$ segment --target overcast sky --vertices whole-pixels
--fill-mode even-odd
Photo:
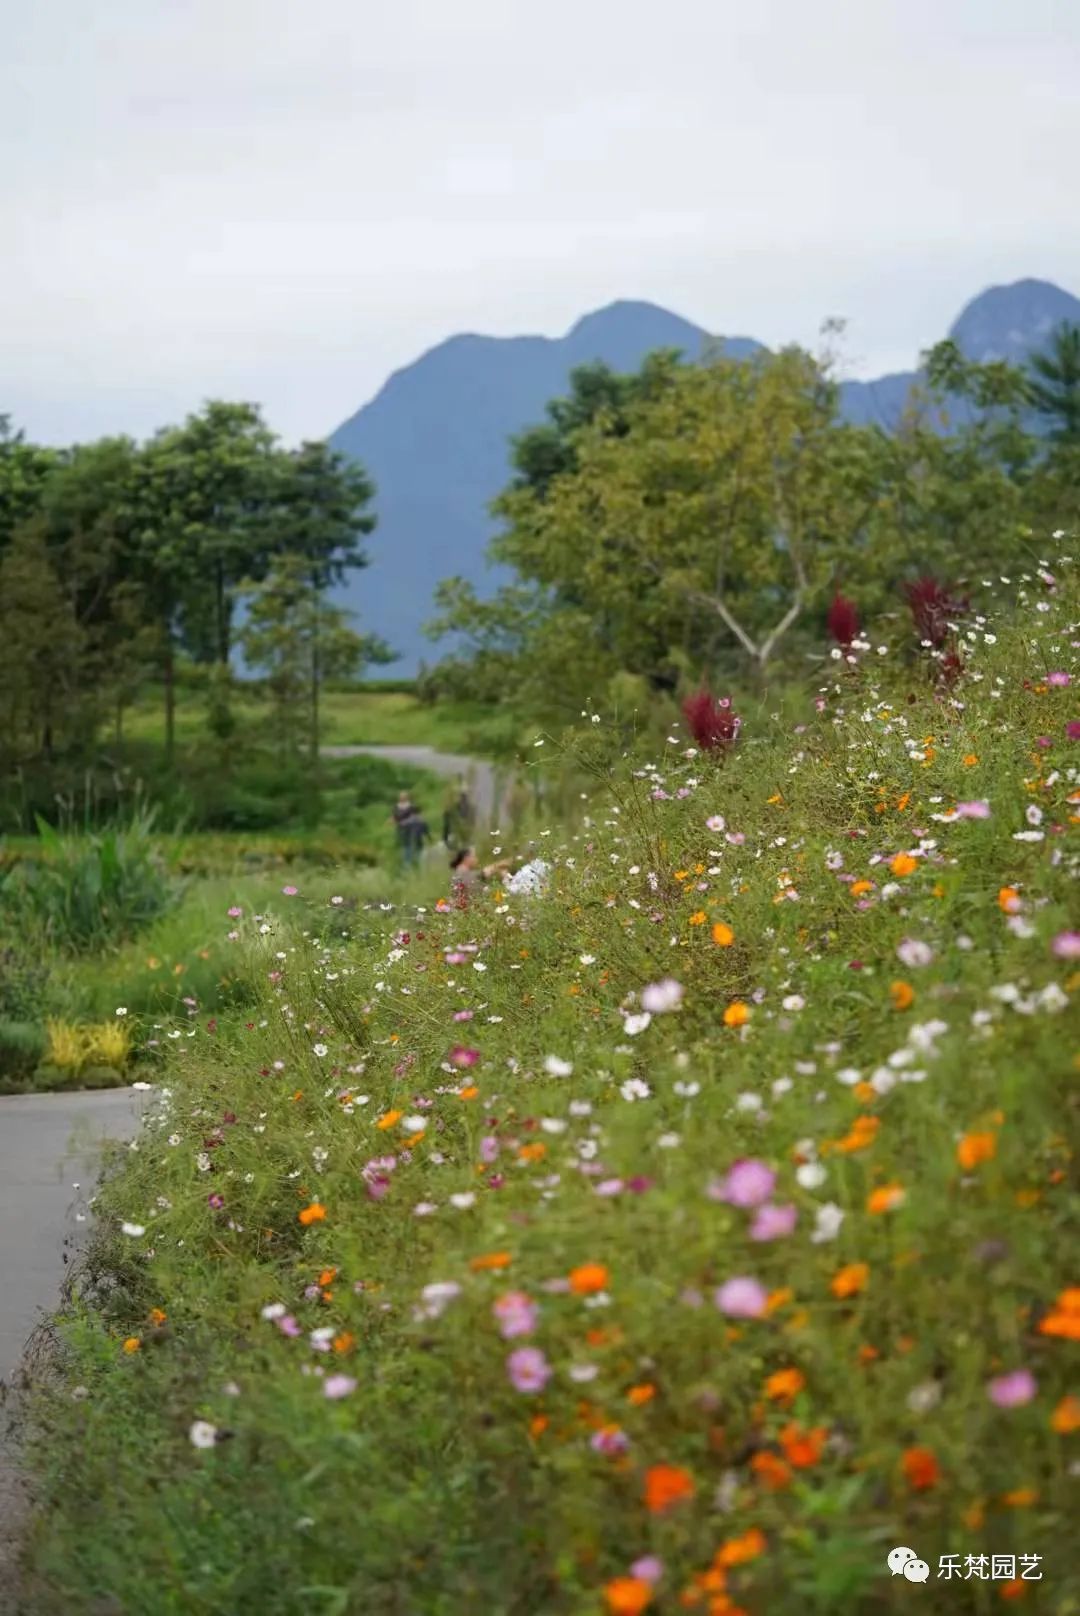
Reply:
[[[123,430],[140,436],[216,396],[256,399],[286,439],[324,435],[377,391],[388,374],[455,330],[559,335],[583,313],[621,296],[656,300],[716,333],[812,343],[823,316],[846,315],[852,375],[907,367],[985,285],[1035,274],[1079,292],[1080,4],[1073,0],[493,0],[7,0],[0,71],[0,406],[37,438],[58,443]]]

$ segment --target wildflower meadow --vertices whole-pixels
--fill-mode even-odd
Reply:
[[[1073,561],[1055,546],[1007,576],[974,577],[963,602],[925,581],[872,627],[840,596],[828,618],[834,646],[783,708],[699,691],[663,740],[632,742],[599,704],[565,734],[536,734],[535,765],[579,782],[575,811],[534,829],[550,877],[543,891],[518,896],[493,883],[365,910],[366,929],[343,925],[350,880],[267,879],[264,898],[222,901],[215,945],[247,990],[219,1011],[130,1018],[159,1093],[140,1138],[114,1155],[94,1199],[97,1228],[55,1327],[26,1437],[36,1502],[25,1553],[28,1614],[159,1616],[637,1616],[909,1612],[1080,1611],[1080,1566],[1070,1534],[1080,1490],[1080,1249],[1076,1179],[1080,608]],[[484,856],[516,852],[495,832]]]

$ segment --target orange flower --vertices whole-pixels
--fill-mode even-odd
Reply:
[[[779,1440],[788,1461],[793,1467],[798,1469],[811,1467],[819,1462],[827,1436],[826,1428],[820,1426],[806,1431],[795,1422],[785,1427],[779,1434]]]
[[[330,1286],[336,1277],[338,1272],[337,1268],[326,1268],[321,1273],[318,1280],[319,1286],[323,1288]]]
[[[750,1010],[742,1001],[736,1001],[728,1006],[724,1011],[723,1020],[725,1025],[731,1028],[741,1027],[750,1019]]]
[[[880,1125],[880,1119],[871,1115],[861,1115],[856,1117],[848,1134],[842,1139],[835,1142],[834,1148],[844,1154],[868,1148],[873,1142]]]
[[[852,896],[859,897],[873,890],[873,883],[865,878],[854,882],[849,889]]]
[[[376,1126],[381,1130],[385,1130],[394,1126],[403,1117],[403,1112],[399,1110],[391,1110],[386,1113],[377,1120]]]
[[[1015,1578],[1003,1584],[1000,1590],[1000,1596],[1003,1600],[1010,1601],[1020,1599],[1026,1596],[1028,1587],[1027,1582],[1019,1578]]]
[[[1051,1429],[1060,1434],[1072,1434],[1080,1429],[1080,1398],[1072,1395],[1066,1395],[1060,1401],[1053,1411],[1050,1420]]]
[[[319,1202],[314,1202],[299,1212],[298,1218],[302,1225],[309,1226],[314,1222],[326,1220],[326,1209]]]
[[[166,1311],[156,1307],[150,1310],[149,1317],[151,1323],[155,1326],[159,1326],[165,1323],[167,1316]]]
[[[962,760],[964,767],[972,767],[978,764],[978,756],[974,753],[967,753]]]
[[[656,1387],[649,1383],[643,1383],[630,1388],[627,1394],[629,1402],[634,1406],[641,1406],[651,1401],[655,1397]]]
[[[1001,1496],[1001,1502],[1004,1507],[1021,1509],[1032,1507],[1038,1500],[1039,1495],[1036,1489],[1028,1487],[1013,1490]]]
[[[790,1402],[805,1388],[806,1380],[802,1372],[796,1368],[786,1368],[772,1373],[766,1380],[764,1389],[766,1397],[773,1401]]]
[[[894,875],[898,877],[905,877],[914,873],[918,866],[918,861],[910,854],[905,852],[898,854],[892,859],[890,867]]]
[[[706,924],[707,916],[705,911],[699,910],[689,917],[689,924],[695,926],[700,926]]]
[[[341,1355],[349,1352],[355,1347],[356,1341],[354,1334],[348,1331],[343,1331],[334,1337],[332,1342],[333,1350]]]
[[[834,1296],[840,1299],[846,1299],[861,1292],[866,1286],[869,1276],[869,1266],[863,1262],[856,1262],[844,1266],[834,1275],[830,1283],[830,1288]]]
[[[549,1416],[542,1414],[536,1414],[530,1419],[529,1426],[529,1435],[535,1438],[540,1435],[547,1429],[549,1422]]]
[[[458,1091],[458,1097],[463,1100],[471,1100],[477,1097],[479,1090],[476,1084],[471,1084]]]
[[[649,1468],[645,1476],[644,1499],[647,1509],[652,1513],[663,1513],[679,1502],[694,1496],[695,1486],[690,1473],[682,1467],[668,1464],[659,1464]]]
[[[496,1251],[487,1254],[476,1256],[470,1260],[470,1269],[475,1272],[490,1270],[498,1270],[508,1267],[512,1261],[511,1253],[504,1251]]]
[[[718,946],[725,947],[733,945],[735,937],[733,929],[724,922],[716,922],[712,928],[712,941]]]
[[[997,902],[1004,913],[1014,913],[1020,908],[1020,894],[1016,888],[1009,886],[1004,886],[999,889]]]
[[[893,1008],[899,1011],[907,1010],[913,1005],[916,996],[913,988],[907,981],[897,979],[891,983],[889,990]]]
[[[750,1462],[750,1469],[768,1491],[779,1491],[788,1487],[792,1479],[791,1469],[781,1458],[769,1451],[761,1451],[753,1456]]]
[[[604,1291],[609,1284],[610,1276],[608,1268],[602,1264],[593,1262],[580,1265],[572,1270],[569,1276],[570,1290],[577,1295],[586,1295]]]
[[[982,1163],[992,1160],[996,1153],[997,1140],[994,1132],[967,1132],[956,1145],[956,1157],[959,1164],[965,1171],[969,1171]]]
[[[630,1576],[613,1578],[605,1585],[604,1596],[607,1609],[611,1616],[639,1616],[651,1602],[653,1595],[652,1584],[641,1578]]]
[[[526,1144],[520,1147],[517,1154],[520,1160],[530,1162],[543,1160],[546,1154],[546,1145],[542,1142],[537,1141]]]
[[[127,1354],[132,1354],[139,1351],[141,1346],[141,1339],[136,1336],[132,1336],[125,1339],[122,1345],[122,1350]]]
[[[905,1478],[912,1489],[918,1491],[928,1490],[934,1487],[940,1478],[940,1468],[933,1452],[925,1447],[916,1446],[907,1449],[903,1454],[901,1464]]]
[[[751,1528],[739,1536],[726,1540],[714,1558],[713,1566],[724,1569],[749,1562],[766,1551],[767,1543],[763,1533],[757,1528]]]
[[[885,1213],[895,1209],[902,1205],[906,1198],[906,1192],[899,1183],[892,1183],[879,1187],[872,1192],[868,1198],[866,1205],[868,1213],[875,1215]]]
[[[1040,1323],[1039,1330],[1042,1334],[1076,1341],[1080,1341],[1080,1287],[1070,1287],[1060,1293],[1052,1309]]]

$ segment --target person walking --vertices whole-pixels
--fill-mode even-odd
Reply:
[[[404,868],[409,869],[415,867],[420,861],[424,845],[430,838],[429,827],[419,808],[413,805],[412,811],[402,822],[400,830]]]

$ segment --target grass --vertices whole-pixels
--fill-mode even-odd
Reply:
[[[27,1552],[28,1612],[392,1616],[797,1613],[997,1610],[1003,1598],[1065,1615],[1078,1609],[1080,1581],[1070,1543],[1080,1439],[1074,1023],[1077,786],[1075,681],[1076,594],[1023,579],[1018,618],[990,591],[957,688],[940,693],[902,645],[808,694],[798,725],[760,715],[722,759],[670,745],[662,759],[630,761],[602,723],[576,744],[574,765],[595,779],[580,819],[544,839],[556,874],[546,897],[437,905],[418,877],[411,912],[345,911],[323,871],[245,914],[216,922],[252,998],[240,1014],[186,1017],[159,1032],[165,1105],[136,1152],[120,1153],[98,1196],[98,1232],[58,1333],[54,1375],[33,1406],[29,1448],[40,1497]],[[912,1545],[931,1570],[918,1594],[885,1563],[894,1545]],[[962,1577],[967,1556],[1032,1556],[994,1578]],[[964,1588],[937,1574],[956,1555]]]

